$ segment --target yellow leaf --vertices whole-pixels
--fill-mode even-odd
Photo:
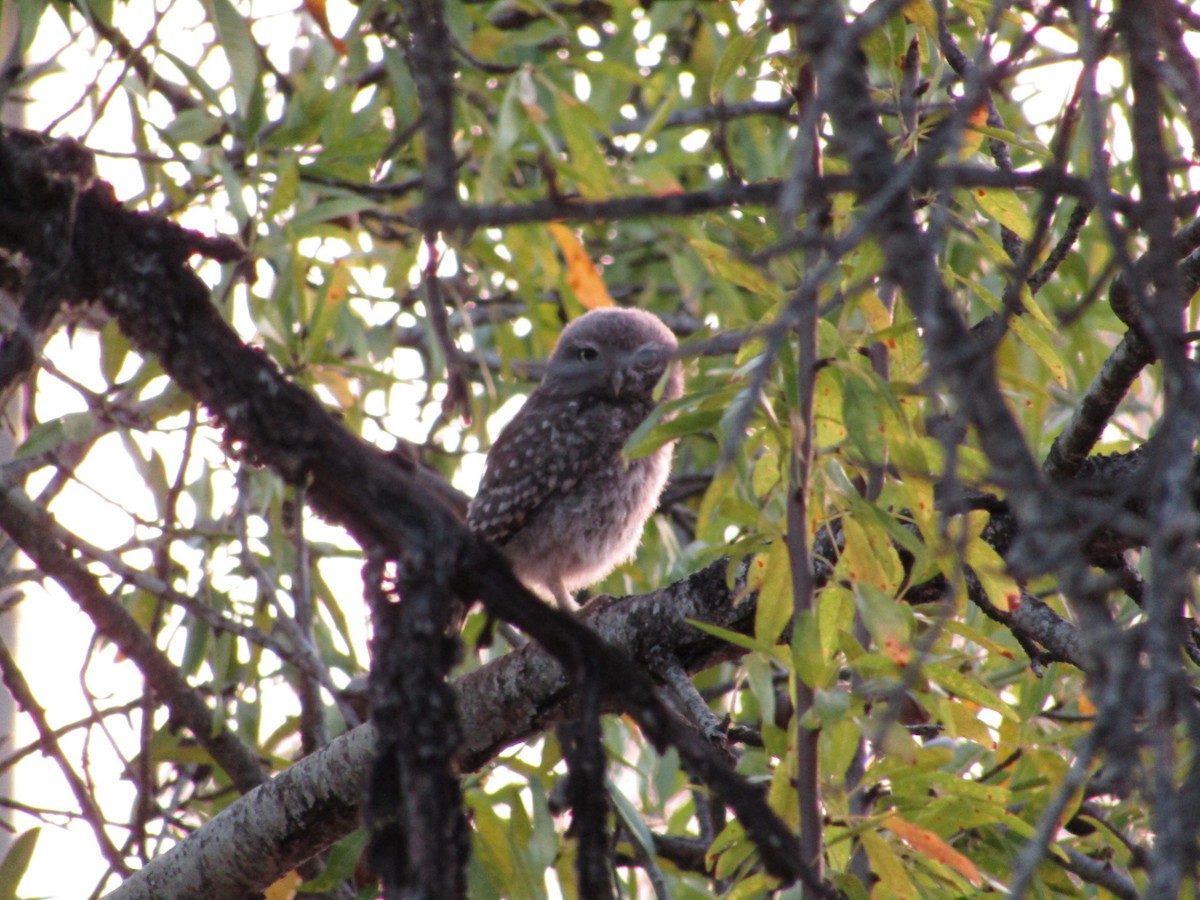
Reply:
[[[905,666],[911,658],[912,651],[911,640],[913,621],[911,609],[903,602],[895,599],[891,594],[881,591],[867,580],[853,583],[854,596],[860,612],[879,651],[898,666]],[[838,565],[840,570],[843,562],[840,558]]]
[[[858,298],[858,308],[862,313],[872,333],[879,332],[892,327],[892,313],[884,305],[876,292],[870,290]]]
[[[297,892],[297,888],[302,882],[301,876],[294,870],[287,873],[265,890],[265,900],[293,900]]]
[[[344,373],[336,368],[323,366],[314,369],[316,384],[325,387],[333,396],[341,409],[351,409],[360,403],[361,399],[356,388],[357,383],[346,377]]]
[[[903,861],[899,856],[881,836],[870,830],[861,832],[860,839],[871,865],[871,871],[880,879],[871,889],[871,900],[883,900],[893,898],[897,900],[916,900],[920,896],[915,886],[910,879]]]
[[[1018,195],[1012,189],[975,187],[972,194],[977,205],[984,214],[1015,233],[1024,240],[1028,240],[1032,237],[1034,225]]]
[[[1008,322],[1013,335],[1028,347],[1049,370],[1053,378],[1065,391],[1068,387],[1066,368],[1052,341],[1057,332],[1057,328],[1033,300],[1033,294],[1026,289],[1022,293],[1022,300],[1028,315],[1012,317]],[[1002,309],[1002,301],[978,282],[970,282],[965,279],[958,279],[990,308],[998,312]],[[976,231],[976,237],[997,254],[1002,252],[997,243],[981,231]]]
[[[330,285],[326,297],[326,301],[333,304],[339,304],[346,298],[351,282],[351,272],[344,260],[336,260],[333,266],[330,278]]]
[[[775,769],[768,792],[768,801],[772,809],[793,829],[799,826],[798,792],[795,787],[798,767],[798,758],[795,743],[795,731],[790,729],[787,751]]]
[[[1003,717],[1012,721],[1019,721],[1020,715],[996,693],[987,686],[951,665],[940,662],[931,662],[926,665],[924,672],[930,680],[938,684],[961,702],[966,701],[997,712]]]
[[[967,119],[967,127],[963,134],[962,144],[960,148],[960,156],[965,159],[975,153],[981,146],[984,136],[983,132],[979,131],[975,126],[980,126],[986,123],[988,115],[986,104],[980,103]]]
[[[908,0],[902,11],[905,19],[925,29],[929,34],[937,34],[937,15],[928,0]]]
[[[1014,578],[1009,574],[1003,558],[979,536],[987,522],[987,514],[975,513],[968,516],[971,538],[966,547],[965,560],[973,569],[990,601],[998,608],[1008,612],[1020,604],[1020,587]]]
[[[764,501],[782,482],[779,455],[773,448],[767,448],[754,464],[751,481],[755,496]]]
[[[582,244],[571,229],[559,223],[548,223],[549,230],[562,251],[567,269],[567,283],[581,304],[588,310],[614,306],[603,279]]]
[[[905,842],[915,851],[958,872],[974,886],[979,886],[982,881],[977,868],[972,861],[956,850],[934,832],[916,826],[897,816],[890,816],[884,820],[882,824]]]
[[[842,416],[843,403],[842,380],[835,367],[828,366],[821,369],[817,375],[814,398],[814,431],[817,448],[828,448],[846,439],[847,433]]]
[[[784,626],[792,618],[793,604],[790,559],[785,541],[776,540],[766,554],[766,565],[763,573],[755,619],[755,635],[759,640],[773,644],[777,642]],[[754,562],[762,560],[764,555],[759,553]]]
[[[1031,350],[1048,369],[1058,385],[1067,391],[1069,385],[1065,365],[1045,333],[1023,317],[1014,317],[1008,321],[1014,335]]]
[[[845,546],[838,566],[853,583],[867,583],[884,595],[893,596],[904,578],[903,566],[894,547],[885,534],[879,530],[869,533],[857,520],[848,517],[842,520]]]

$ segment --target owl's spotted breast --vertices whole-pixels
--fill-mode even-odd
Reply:
[[[532,587],[551,593],[563,607],[573,606],[568,592],[598,581],[635,552],[645,521],[653,511],[669,472],[672,448],[669,444],[647,457],[627,462],[620,453],[628,438],[654,408],[654,389],[667,373],[662,398],[671,400],[681,395],[681,377],[670,357],[676,346],[675,338],[659,319],[642,311],[609,309],[590,312],[567,327],[556,346],[545,378],[491,447],[481,487],[467,514],[471,529],[502,547],[520,578]]]

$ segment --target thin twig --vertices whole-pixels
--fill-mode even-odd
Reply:
[[[295,559],[292,596],[295,609],[295,624],[307,647],[316,648],[315,625],[316,618],[311,581],[311,559],[304,527],[306,506],[304,484],[294,486],[294,518],[292,533]],[[322,675],[299,670],[300,728],[302,751],[306,756],[325,745],[329,738],[321,692]]]
[[[79,805],[83,819],[88,823],[94,833],[99,850],[113,871],[127,876],[131,871],[119,852],[108,837],[103,814],[96,803],[94,795],[67,760],[54,731],[49,724],[44,710],[33,694],[21,670],[4,640],[0,636],[0,675],[19,706],[34,724],[40,738],[42,751],[56,763]]]

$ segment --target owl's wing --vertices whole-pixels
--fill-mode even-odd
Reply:
[[[627,434],[617,433],[597,420],[606,418],[601,410],[575,400],[559,403],[545,403],[532,396],[493,443],[479,490],[468,511],[468,525],[472,530],[491,541],[500,543],[522,527],[535,512],[552,497],[571,491],[583,477],[618,456]]]

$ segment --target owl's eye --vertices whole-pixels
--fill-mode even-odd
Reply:
[[[581,346],[576,351],[576,356],[579,361],[587,363],[592,362],[599,358],[599,352],[594,346]]]
[[[661,362],[661,353],[657,348],[649,346],[639,348],[634,357],[634,364],[639,368],[646,369],[651,368]]]

